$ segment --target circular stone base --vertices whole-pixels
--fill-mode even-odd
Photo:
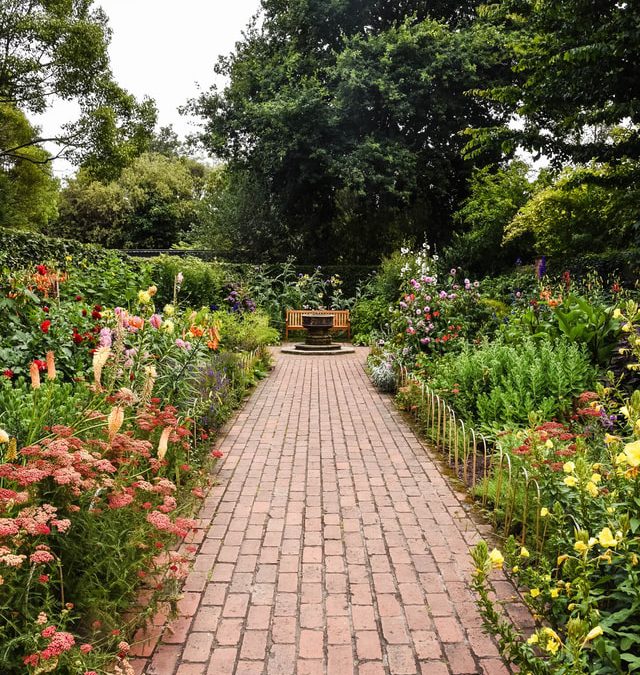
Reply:
[[[301,355],[338,355],[355,353],[355,349],[353,347],[337,343],[332,343],[328,345],[311,345],[304,343],[299,343],[294,345],[281,348],[281,353]]]

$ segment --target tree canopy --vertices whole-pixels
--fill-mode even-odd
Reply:
[[[43,139],[36,129],[19,143],[3,143],[0,147],[0,158],[17,156],[24,147],[41,145],[45,140],[56,141],[62,148],[61,153],[77,160],[87,160],[98,174],[104,175],[118,172],[134,154],[142,151],[155,124],[156,114],[155,107],[149,99],[140,103],[114,82],[110,71],[107,49],[110,37],[106,16],[102,9],[93,7],[93,0],[5,0],[0,5],[0,32],[4,46],[0,52],[0,104],[28,113],[43,113],[54,99],[77,101],[81,111],[79,118],[66,124],[61,133],[52,138]],[[49,161],[48,157],[39,161]]]
[[[310,1],[266,2],[263,28],[252,27],[234,54],[221,60],[216,69],[231,80],[222,91],[214,87],[191,105],[205,122],[200,140],[211,152],[227,161],[234,175],[246,174],[248,182],[261,185],[270,207],[261,210],[270,221],[263,226],[300,243],[305,259],[320,263],[338,259],[368,263],[399,244],[405,237],[429,235],[436,242],[449,237],[454,209],[464,194],[472,166],[459,155],[465,141],[460,133],[470,125],[482,125],[494,119],[487,103],[464,96],[466,91],[478,87],[488,71],[500,66],[494,60],[493,31],[457,26],[471,11],[472,4],[411,2],[398,3],[324,2]]]
[[[512,126],[496,125],[476,131],[470,150],[498,140],[507,151],[519,145],[562,162],[569,160],[583,162],[640,158],[640,5],[636,2],[577,0],[500,0],[480,7],[480,20],[496,29],[503,38],[501,43],[504,57],[512,66],[476,92],[491,101],[505,112],[518,117],[520,123]],[[611,135],[610,129],[621,126],[625,131]]]

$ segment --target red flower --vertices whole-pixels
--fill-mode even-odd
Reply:
[[[97,320],[102,318],[102,315],[100,311],[95,309],[94,308],[91,315],[94,320]]]
[[[82,313],[81,311],[83,317],[86,317],[87,315],[87,309],[82,309]]]
[[[48,333],[50,328],[51,322],[51,321],[47,319],[40,324],[40,327],[43,333]]]
[[[74,331],[73,336],[72,334],[72,339],[76,345],[82,343],[83,339],[82,335],[81,335],[77,332]]]
[[[47,306],[43,306],[42,310],[44,313],[48,313],[49,311],[49,307]]]
[[[42,371],[46,370],[47,366],[46,367],[46,362],[39,359],[34,359],[33,363],[35,363],[40,371]]]
[[[41,574],[38,578],[39,582],[43,583],[47,583],[49,580],[49,575],[43,574]]]
[[[38,265],[37,264],[36,269],[39,275],[46,275],[48,271],[46,266],[44,265]]]
[[[80,301],[82,301],[82,296],[80,295],[76,295],[75,298],[75,300],[79,302]]]
[[[3,371],[3,376],[9,379],[11,379],[14,377],[14,373],[11,369],[7,369]]]
[[[223,455],[223,453],[219,450],[216,449],[211,452],[211,456],[214,458],[221,458]]]
[[[95,305],[94,308],[95,311],[101,312],[102,310],[102,306],[100,305]]]

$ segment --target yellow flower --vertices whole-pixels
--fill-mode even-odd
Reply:
[[[608,433],[605,433],[604,439],[605,445],[609,445],[615,442],[618,442],[622,439],[618,436],[612,435]]]
[[[552,590],[551,588],[550,594],[552,598],[557,598],[559,595],[559,589],[557,588],[553,588]]]
[[[626,323],[622,326],[622,331],[630,333],[633,329],[633,326],[630,322]]]
[[[597,497],[599,493],[598,489],[595,483],[591,481],[589,481],[586,486],[586,491],[593,497]]]
[[[584,640],[584,643],[588,642],[602,635],[603,635],[603,631],[602,627],[599,625],[590,630],[588,634],[586,636]]]
[[[622,406],[624,407],[620,408],[619,412],[628,419],[630,415],[629,410],[627,406]]]
[[[559,567],[563,562],[569,558],[570,557],[566,554],[564,554],[557,557],[557,566]]]
[[[169,319],[170,320],[165,320],[161,326],[161,330],[169,334],[173,334],[175,327],[175,326],[173,321]]]
[[[638,440],[627,444],[624,448],[624,454],[626,458],[626,462],[632,467],[636,467],[640,465],[640,440]]]
[[[512,567],[512,571],[513,573],[517,573],[519,570],[520,569],[519,566],[515,565],[517,566]]]
[[[530,557],[530,554],[526,547],[522,546],[524,547],[521,547],[520,554],[521,557],[526,558]]]
[[[618,308],[616,308],[613,313],[613,318],[618,319],[622,317],[622,313],[620,309]]]
[[[576,541],[573,548],[579,553],[584,553],[588,551],[589,547],[582,541]]]
[[[577,483],[576,477],[572,476],[568,476],[564,479],[563,483],[569,487],[575,487]]]
[[[494,568],[498,569],[502,567],[504,563],[504,558],[501,552],[495,547],[489,554],[489,559],[491,563]]]
[[[140,290],[138,293],[138,300],[140,304],[149,304],[151,301],[151,296],[149,292],[144,290]]]
[[[542,507],[540,511],[540,517],[547,517],[549,514],[550,513],[547,507]]]
[[[546,651],[554,655],[558,650],[560,646],[560,642],[556,639],[554,637],[550,637],[547,642],[545,647]]]
[[[9,443],[10,438],[8,433],[3,429],[0,429],[0,444]]]
[[[148,287],[147,291],[148,295],[152,297],[157,294],[157,286],[153,285],[152,285]]]
[[[618,543],[616,539],[609,528],[605,526],[598,535],[598,541],[603,548],[615,547]]]
[[[531,589],[530,590],[530,594],[532,598],[538,597],[539,596],[541,591],[540,590],[539,588],[533,588]]]
[[[571,461],[569,461],[563,464],[563,470],[565,473],[570,474],[574,472],[575,470],[575,463]]]
[[[639,561],[639,557],[634,553],[632,553],[631,556],[631,562],[632,566],[636,566],[637,565]]]
[[[528,637],[527,644],[531,645],[536,644],[539,642],[539,638],[537,633],[533,633],[529,638]]]
[[[599,473],[593,473],[590,480],[594,483],[596,484],[600,483],[602,477],[601,476]]]
[[[172,304],[168,304],[164,306],[163,311],[166,316],[173,316],[175,313],[175,308]]]
[[[554,447],[553,441],[550,439],[548,439],[545,443],[545,447],[549,449],[550,449]]]

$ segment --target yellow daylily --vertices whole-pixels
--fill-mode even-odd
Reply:
[[[601,546],[605,548],[613,547],[617,546],[618,541],[613,535],[609,527],[604,527],[598,535],[598,541]]]
[[[573,549],[579,553],[584,553],[588,551],[589,547],[582,541],[576,541],[574,545]]]
[[[495,547],[489,554],[489,559],[491,563],[492,567],[498,569],[502,567],[504,563],[504,558],[501,552]]]
[[[552,590],[551,588],[550,594],[552,598],[557,598],[559,595],[559,589],[557,588],[553,588]]]
[[[604,442],[607,446],[613,443],[618,442],[622,439],[618,436],[607,433],[606,432],[604,438]]]
[[[577,483],[576,477],[572,476],[566,476],[563,481],[566,486],[570,487],[575,487]]]
[[[602,635],[603,635],[603,628],[599,625],[590,630],[584,639],[584,643],[586,643]]]
[[[526,547],[522,546],[524,547],[521,547],[520,554],[521,557],[526,558],[530,557],[530,554]]]
[[[632,467],[636,467],[640,465],[640,440],[638,440],[627,444],[624,448],[624,453],[627,463]]]
[[[571,461],[569,461],[563,464],[563,470],[565,473],[570,474],[574,472],[575,470],[575,463]]]
[[[586,491],[593,497],[597,497],[599,493],[599,491],[595,483],[591,481],[589,481],[586,486]]]

